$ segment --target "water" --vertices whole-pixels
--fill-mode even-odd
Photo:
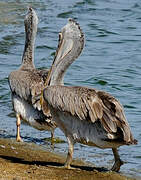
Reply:
[[[21,62],[21,58],[24,46],[24,26],[23,21],[26,11],[27,6],[31,6],[36,9],[38,16],[40,20],[38,28],[38,33],[36,42],[35,59],[36,67],[50,67],[58,41],[58,33],[65,24],[66,24],[69,17],[75,18],[80,24],[85,36],[86,41],[84,50],[82,54],[72,65],[67,72],[65,78],[66,85],[77,85],[94,87],[109,92],[121,101],[125,108],[125,113],[134,135],[139,142],[137,146],[129,146],[120,147],[119,151],[122,159],[127,162],[121,169],[121,173],[136,176],[141,176],[141,133],[140,129],[141,119],[141,60],[141,4],[140,0],[94,0],[73,0],[69,1],[61,0],[48,1],[38,0],[31,1],[25,0],[24,2],[19,0],[1,0],[0,3],[0,137],[6,137],[15,138],[16,130],[16,120],[13,113],[10,98],[10,92],[8,84],[8,76],[10,72],[18,68]],[[74,158],[80,158],[99,167],[103,166],[109,168],[113,165],[113,156],[111,150],[102,150],[97,148],[85,146],[80,144],[75,144]],[[40,132],[24,124],[21,126],[21,131],[24,141],[31,141],[43,145],[47,148],[49,148],[49,142],[43,140],[51,135],[49,132]],[[57,144],[55,146],[55,152],[67,153],[67,142],[61,131],[57,128],[55,135],[65,140],[65,143]]]

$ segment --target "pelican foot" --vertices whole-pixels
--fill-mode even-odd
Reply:
[[[112,168],[111,167],[111,171],[113,171],[117,172],[121,169],[119,168],[125,163],[120,159],[118,159],[114,164]]]
[[[21,137],[17,137],[16,140],[18,142],[23,142],[22,138]]]
[[[72,167],[69,165],[64,165],[64,168],[70,170],[75,170],[77,168]]]
[[[49,165],[49,167],[57,168],[58,170],[58,168],[60,169],[64,169],[73,170],[78,168],[74,168],[70,166],[64,166],[66,165],[62,166],[59,166]]]

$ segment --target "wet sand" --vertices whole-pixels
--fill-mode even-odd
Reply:
[[[0,139],[0,179],[7,180],[26,180],[30,179],[39,180],[90,180],[101,180],[99,179],[106,180],[133,180],[133,178],[126,177],[114,172],[106,171],[104,169],[91,167],[85,163],[78,160],[73,161],[73,167],[76,169],[70,170],[65,169],[64,170],[63,165],[65,161],[65,157],[56,154],[48,151],[45,151],[42,147],[37,145],[33,143],[24,143],[26,142],[19,143],[17,142],[13,139]]]

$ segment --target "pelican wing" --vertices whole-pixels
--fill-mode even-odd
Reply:
[[[121,105],[119,101],[109,94],[103,91],[97,91],[97,94],[98,96],[102,101],[103,116],[102,119],[100,119],[106,131],[110,133],[115,133],[119,130],[121,130],[123,134],[124,141],[129,142],[133,142],[134,140],[131,132],[130,127],[125,117],[123,106]]]
[[[39,70],[34,69],[30,70],[27,71],[25,70],[20,70],[11,72],[9,76],[9,83],[12,93],[17,95],[28,102],[35,105],[33,106],[39,110],[41,110],[41,106],[39,101],[38,100],[35,104],[34,101],[34,97],[40,94],[44,87],[45,80],[47,76],[48,72],[48,70]]]
[[[116,134],[120,137],[121,137],[123,133],[123,137],[124,141],[131,143],[133,139],[130,128],[127,121],[125,117],[123,108],[119,101],[109,94],[104,92],[105,91],[97,91],[97,90],[84,87],[77,87],[57,86],[48,86],[44,91],[44,97],[47,102],[56,110],[58,110],[70,113],[71,115],[79,117],[80,120],[84,121],[88,121],[93,123],[96,121],[100,121],[102,125],[105,130],[111,137],[112,139],[112,134]]]
[[[103,114],[102,109],[101,100],[97,97],[96,92],[94,89],[91,90],[87,88],[75,87],[57,86],[48,86],[47,89],[44,90],[44,97],[47,102],[56,109],[62,110],[70,113],[74,116],[78,116],[81,120],[85,120],[89,121],[94,122],[99,119],[101,119]]]

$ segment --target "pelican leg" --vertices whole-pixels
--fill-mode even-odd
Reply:
[[[20,114],[16,113],[18,114],[16,114],[17,122],[16,121],[17,128],[16,141],[18,142],[22,142],[22,140],[20,136],[20,129],[21,119]]]
[[[51,147],[53,151],[54,149],[54,142],[55,144],[54,135],[54,130],[52,130],[51,133]]]
[[[51,133],[51,144],[55,143],[54,142],[54,130],[52,130]]]
[[[69,148],[68,146],[68,152],[66,161],[64,167],[68,169],[75,169],[70,166],[70,165],[72,161],[74,148],[74,143],[71,137],[70,139],[68,136],[67,140],[68,138],[68,144]]]
[[[120,166],[124,164],[122,160],[120,158],[117,148],[112,148],[112,149],[114,156],[115,162],[111,170],[117,172],[120,170]]]

